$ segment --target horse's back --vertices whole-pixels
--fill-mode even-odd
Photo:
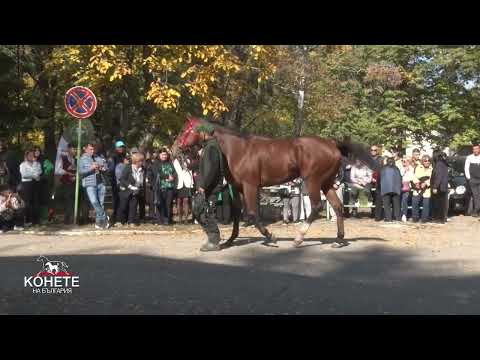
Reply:
[[[330,138],[324,138],[317,136],[304,136],[292,140],[295,146],[300,147],[305,151],[308,152],[320,154],[324,156],[330,155],[335,161],[341,158],[341,154],[338,148],[335,140]]]
[[[249,164],[244,168],[243,175],[258,173],[260,184],[267,186],[282,183],[297,177],[306,177],[313,173],[324,172],[331,168],[336,172],[341,155],[336,146],[335,141],[315,136],[307,136],[296,138],[272,138],[252,136],[248,142],[248,150],[243,154],[244,164]]]
[[[279,138],[272,138],[256,136],[252,136],[249,140],[249,152],[248,156],[261,157],[270,161],[276,159],[292,161],[294,157],[297,161],[304,156],[316,158],[317,156],[325,160],[330,159],[335,162],[341,159],[341,154],[338,148],[335,140],[327,138],[323,138],[316,136],[304,136],[296,138],[291,137]]]

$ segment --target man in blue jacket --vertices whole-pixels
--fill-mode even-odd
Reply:
[[[382,167],[380,173],[380,188],[385,215],[385,222],[392,222],[392,203],[393,205],[393,219],[400,222],[400,199],[402,179],[400,171],[396,165],[394,157],[389,157],[385,166]]]
[[[84,154],[80,157],[79,168],[80,176],[82,180],[82,186],[84,187],[90,202],[96,213],[96,220],[95,229],[108,229],[109,227],[108,219],[105,212],[104,207],[105,187],[103,173],[107,171],[106,161],[103,157],[95,155],[95,149],[93,144],[88,143],[84,148]]]

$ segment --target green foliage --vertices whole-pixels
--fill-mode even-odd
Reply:
[[[44,143],[48,151],[55,151],[57,140],[62,133],[72,136],[74,122],[65,112],[63,102],[65,91],[76,84],[91,87],[98,99],[97,111],[91,119],[87,137],[103,140],[107,148],[119,137],[129,144],[170,145],[188,115],[209,116],[221,123],[254,133],[273,136],[287,136],[312,134],[337,138],[349,137],[358,141],[403,147],[410,138],[415,141],[428,140],[439,146],[461,147],[480,137],[480,126],[477,117],[480,110],[480,46],[397,45],[393,46],[368,45],[342,46],[297,45],[291,46],[225,45],[2,45],[0,49],[0,136],[7,136],[16,144]]]

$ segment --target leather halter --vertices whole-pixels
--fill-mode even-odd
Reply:
[[[186,144],[186,142],[190,133],[192,133],[194,127],[198,122],[198,120],[194,119],[190,119],[186,128],[182,135],[182,136],[179,142],[180,147],[183,148]]]

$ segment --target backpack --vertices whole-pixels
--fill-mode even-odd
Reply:
[[[20,212],[25,208],[25,204],[24,200],[20,197],[18,193],[14,193],[10,191],[5,191],[0,194],[0,201],[6,206],[5,210],[0,213],[0,216],[3,220],[8,221],[12,220],[16,213]]]

